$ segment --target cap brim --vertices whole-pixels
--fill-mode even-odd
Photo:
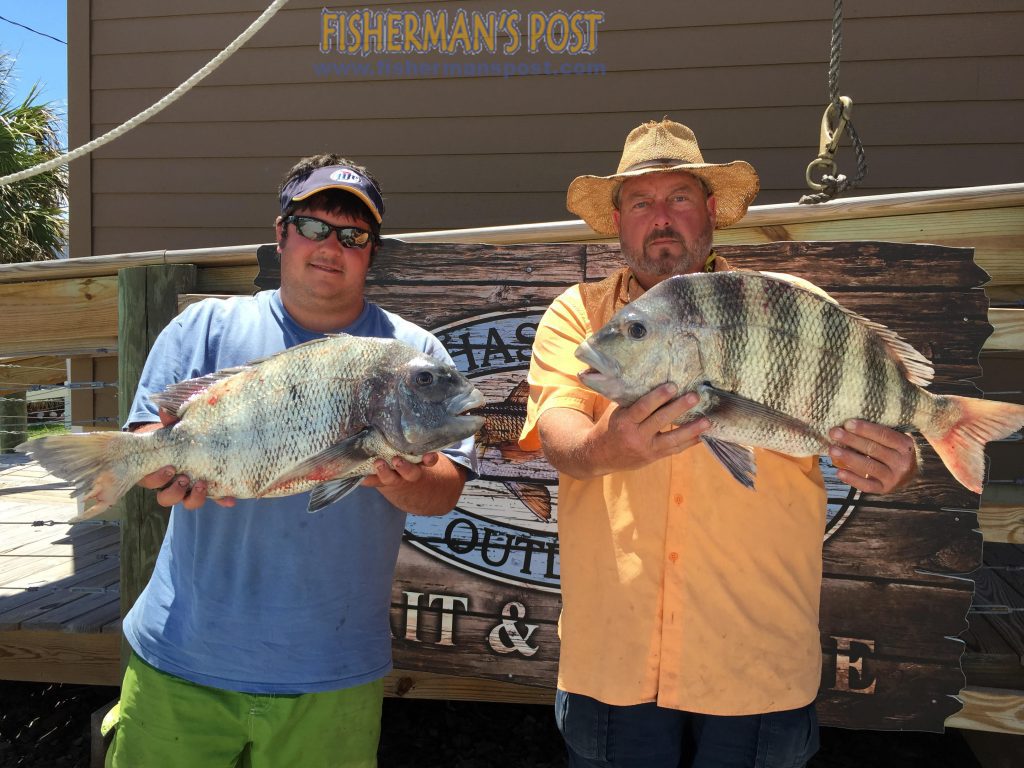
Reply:
[[[616,187],[627,179],[651,173],[687,172],[704,180],[716,197],[716,229],[727,227],[741,219],[760,189],[759,178],[752,166],[744,161],[734,161],[726,164],[682,164],[675,166],[648,168],[601,177],[588,175],[577,177],[569,186],[566,205],[569,211],[579,216],[596,232],[606,235],[617,235],[612,198]]]
[[[345,191],[355,196],[364,203],[376,220],[378,224],[382,224],[382,217],[376,206],[366,194],[358,188],[340,183],[333,183],[319,186],[307,191],[300,195],[292,197],[291,200],[300,202],[320,192],[330,189],[337,189]]]

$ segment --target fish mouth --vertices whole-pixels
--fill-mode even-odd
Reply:
[[[575,356],[590,367],[579,373],[578,377],[584,385],[614,400],[616,395],[621,396],[623,388],[621,367],[618,362],[596,350],[585,340],[577,348]]]
[[[471,391],[454,397],[448,405],[448,414],[457,422],[467,426],[474,425],[473,433],[483,427],[485,416],[467,412],[478,409],[486,404],[485,396],[475,386]]]
[[[619,367],[617,363],[592,347],[589,343],[589,340],[584,340],[577,348],[574,355],[580,360],[586,363],[598,372],[619,374]]]

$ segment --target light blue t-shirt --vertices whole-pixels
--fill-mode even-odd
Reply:
[[[124,620],[124,632],[132,648],[144,661],[160,670],[205,685],[253,693],[304,693],[344,688],[377,679],[391,670],[390,593],[405,517],[376,490],[362,487],[316,513],[307,513],[308,493],[267,500],[239,500],[232,509],[209,502],[196,512],[174,506],[152,578]],[[157,410],[147,396],[180,381],[255,360],[323,335],[299,327],[285,310],[277,291],[264,291],[255,296],[203,301],[188,308],[160,334],[147,360],[128,423],[158,421]],[[397,338],[437,358],[451,362],[442,344],[430,333],[367,301],[359,318],[343,331],[354,335]],[[444,454],[475,472],[473,444],[471,437]]]

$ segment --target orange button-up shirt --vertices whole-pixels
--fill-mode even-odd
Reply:
[[[702,443],[692,448],[639,469],[583,480],[559,475],[558,521],[563,605],[560,626],[559,688],[616,705],[656,702],[665,707],[718,715],[744,715],[803,707],[815,698],[822,672],[818,617],[826,496],[816,457],[794,458],[756,448],[756,491],[745,489],[731,477]],[[571,408],[596,420],[611,402],[580,384],[576,374],[585,367],[572,353],[593,330],[578,285],[554,300],[537,330],[529,376],[530,402],[520,445],[531,450],[539,447],[538,419],[551,408]],[[627,304],[627,288],[621,287],[606,313]]]

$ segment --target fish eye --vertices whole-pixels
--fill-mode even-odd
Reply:
[[[630,338],[637,340],[643,339],[647,333],[646,327],[641,322],[632,322],[627,328],[627,332]]]
[[[428,371],[420,371],[415,374],[414,381],[417,386],[426,387],[434,383],[434,377],[432,373]]]

